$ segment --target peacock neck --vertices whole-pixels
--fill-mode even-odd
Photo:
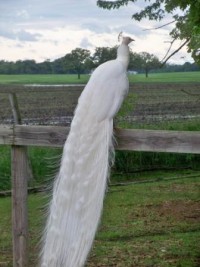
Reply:
[[[128,45],[122,43],[118,48],[117,53],[117,60],[118,60],[123,64],[126,69],[128,68],[129,60],[130,56],[129,53],[129,49]]]

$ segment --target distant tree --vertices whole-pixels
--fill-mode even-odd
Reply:
[[[93,60],[94,66],[96,67],[105,62],[109,60],[115,59],[116,57],[117,52],[117,48],[116,46],[111,48],[107,47],[98,47],[96,48],[92,58]]]
[[[141,59],[141,67],[145,72],[146,79],[148,77],[149,71],[157,68],[160,66],[160,62],[158,58],[154,55],[146,52],[143,52],[139,53],[139,55]]]
[[[134,52],[130,51],[130,56],[129,69],[137,71],[141,71],[143,67],[142,66],[143,62],[141,57],[139,53]]]
[[[93,61],[92,56],[91,56],[87,58],[86,59],[84,63],[84,69],[85,73],[90,73],[93,68],[94,70],[95,66],[95,65]]]
[[[146,52],[136,53],[131,51],[130,56],[129,69],[141,72],[145,72],[147,78],[150,70],[154,70],[160,67],[160,62],[158,58],[154,55]]]
[[[66,70],[74,70],[78,75],[78,79],[80,79],[81,72],[82,73],[83,73],[85,69],[84,68],[85,64],[90,56],[90,51],[85,49],[79,48],[77,48],[73,50],[72,49],[71,53],[67,54],[65,57],[65,66]]]
[[[0,74],[6,74],[5,65],[6,65],[6,61],[2,60],[0,60]]]
[[[41,74],[51,74],[52,72],[52,65],[50,61],[51,60],[45,60],[44,62],[38,63],[38,66]]]
[[[200,0],[158,0],[154,1],[150,0],[144,2],[144,8],[139,12],[133,13],[132,18],[138,21],[144,18],[149,18],[149,20],[156,20],[160,21],[168,14],[172,14],[172,21],[157,28],[160,28],[170,24],[175,24],[170,34],[172,38],[171,44],[167,53],[162,63],[166,63],[168,59],[176,53],[185,45],[187,45],[188,51],[191,52],[192,56],[196,62],[200,63]],[[102,8],[109,9],[117,9],[130,3],[135,3],[140,1],[138,0],[120,0],[110,1],[98,0],[97,5]],[[169,55],[170,50],[175,40],[179,40],[178,39],[183,41],[179,48]]]
[[[52,67],[52,73],[57,74],[64,74],[65,72],[65,59],[66,58],[62,57],[60,58],[59,58],[55,60],[51,63]]]
[[[16,65],[17,73],[20,74],[24,74],[25,72],[25,67],[24,69],[25,66],[24,61],[20,60],[17,60],[15,64]]]
[[[30,73],[35,74],[38,72],[38,66],[35,61],[36,60],[23,60],[21,66],[22,64],[22,70],[20,70],[20,74],[23,69],[23,72],[27,74],[32,74]],[[17,65],[17,62],[16,63]]]

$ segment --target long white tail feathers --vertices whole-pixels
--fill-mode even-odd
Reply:
[[[113,117],[119,109],[125,96],[128,91],[129,85],[126,73],[129,60],[129,50],[128,45],[133,39],[129,37],[123,37],[122,43],[118,48],[116,60],[112,60],[104,63],[97,68],[93,73],[83,92],[80,96],[74,118],[72,122],[70,133],[64,146],[63,155],[60,170],[54,185],[52,202],[50,206],[49,215],[43,240],[43,248],[41,258],[41,267],[83,267],[85,263],[93,242],[101,214],[111,159],[114,153],[112,142],[113,132]]]
[[[78,109],[72,123],[70,133],[64,147],[60,170],[57,177],[54,185],[52,202],[50,206],[49,215],[44,236],[43,245],[43,249],[41,257],[41,267],[82,267],[85,263],[93,242],[100,218],[103,205],[103,201],[107,183],[107,179],[110,167],[110,155],[114,155],[112,142],[113,130],[113,121],[107,119],[100,122],[96,121],[93,117],[89,117],[88,113]]]

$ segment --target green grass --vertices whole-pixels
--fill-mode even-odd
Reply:
[[[83,83],[87,83],[88,79],[89,79],[90,75],[81,75],[81,79],[77,79],[77,75],[54,74],[36,74],[28,75],[30,74],[25,74],[23,75],[0,75],[0,84],[70,84],[74,83],[76,84]],[[146,83],[151,82],[176,82],[174,83],[183,82],[200,82],[200,72],[176,72],[172,73],[150,73],[148,78],[146,78],[144,74],[129,75],[129,79],[131,83],[144,82]]]
[[[58,167],[61,156],[62,150],[60,149],[44,148],[38,147],[36,148],[32,147],[28,147],[28,152],[33,172],[33,180],[30,181],[29,184],[30,187],[36,186],[40,186],[47,183],[52,180],[53,176],[54,177]],[[11,173],[10,168],[11,170],[10,161],[11,156],[10,153],[10,147],[8,146],[2,146],[1,144],[0,149],[0,191],[6,190],[10,190],[11,188]]]
[[[27,74],[24,74],[20,75],[0,75],[0,84],[74,84],[85,83],[88,81],[89,77],[89,75],[81,75],[81,78],[79,79],[78,80],[77,75],[73,75],[53,74]]]
[[[152,266],[157,267],[195,267],[199,266],[199,251],[200,239],[199,216],[199,196],[200,176],[199,172],[193,172],[194,178],[188,171],[182,176],[174,173],[151,173],[151,180],[158,176],[162,178],[159,181],[150,183],[138,183],[127,186],[110,187],[106,196],[102,220],[90,256],[88,260],[87,267],[101,266],[138,267],[148,267]],[[29,267],[36,266],[36,260],[39,252],[39,248],[38,244],[42,230],[44,226],[44,206],[47,201],[43,194],[29,195],[29,208],[30,242],[29,246],[30,256]],[[11,201],[9,197],[0,199],[0,212],[1,216],[0,225],[0,266],[12,267],[11,242]],[[138,180],[149,178],[147,176],[139,175]],[[166,180],[173,176],[177,176],[178,179]]]
[[[39,185],[48,183],[49,179],[51,181],[57,171],[61,157],[62,153],[62,149],[48,148],[36,147],[38,148],[31,147],[30,146],[28,150],[29,154],[29,158],[31,159],[31,164],[33,171],[34,179],[30,184],[30,186],[37,186]]]
[[[195,71],[197,72],[181,72],[163,73],[150,73],[148,78],[144,77],[144,74],[130,75],[129,76],[130,81],[131,83],[138,82],[162,82],[166,83],[171,82],[179,83],[186,82],[200,82],[200,71]]]
[[[200,155],[196,154],[184,154],[166,153],[144,152],[116,151],[115,160],[115,164],[112,170],[114,176],[116,181],[128,181],[134,177],[137,178],[138,176],[138,171],[142,170],[151,171],[149,170],[176,169],[181,169],[183,168],[193,170],[199,170]],[[31,164],[33,172],[33,179],[29,181],[29,187],[40,186],[48,184],[53,178],[57,172],[62,152],[61,149],[50,148],[30,147],[28,150]],[[7,190],[11,190],[11,182],[10,159],[10,146],[0,146],[0,191]]]
[[[10,181],[11,173],[11,166],[10,168],[11,161],[11,155],[10,153],[11,151],[9,146],[2,146],[1,144],[0,149],[0,191],[5,190],[7,190],[11,188],[11,179]]]

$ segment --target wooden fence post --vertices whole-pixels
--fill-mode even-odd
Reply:
[[[11,155],[12,161],[11,159],[12,166],[11,164],[12,172],[12,233],[13,239],[12,237],[13,243],[13,267],[28,267],[28,217],[27,198],[28,194],[27,193],[27,157],[26,152],[22,146],[12,146],[11,151]]]
[[[9,99],[13,115],[15,125],[16,124],[21,124],[21,117],[18,103],[16,94],[14,93],[9,93]]]
[[[14,120],[14,124],[22,125],[22,121],[19,107],[16,93],[9,93],[9,99],[13,115]],[[28,176],[27,177],[28,181],[32,180],[33,178],[33,174],[30,160],[28,156],[28,154],[29,153],[25,152],[27,155],[27,172]],[[26,146],[25,148],[24,146],[24,150],[27,150]]]
[[[28,191],[27,192],[28,185],[27,187],[28,180],[33,177],[31,165],[29,160],[28,155],[27,147],[17,146],[12,146],[11,150],[12,164],[12,229],[13,251],[13,267],[26,267],[28,263],[28,218],[27,197]],[[9,98],[14,120],[14,123],[20,125],[22,121],[16,94],[14,93],[10,93]]]

